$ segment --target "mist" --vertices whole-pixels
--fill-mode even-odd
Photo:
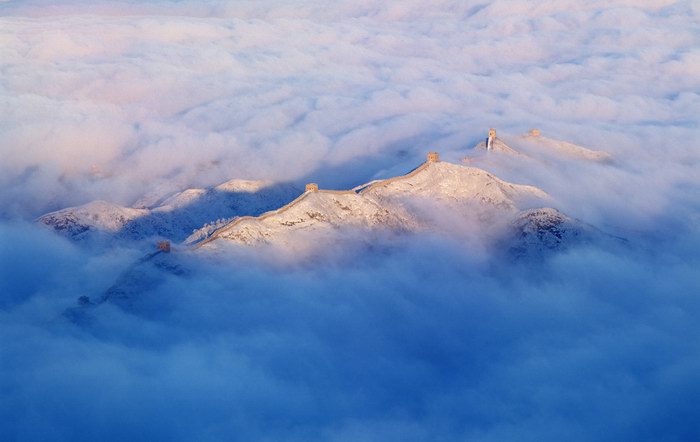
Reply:
[[[562,2],[530,9],[519,2],[439,2],[427,7],[414,2],[400,4],[339,2],[331,9],[310,1],[299,5],[286,2],[7,2],[0,4],[3,46],[2,131],[2,217],[34,218],[48,211],[101,199],[129,206],[147,190],[160,189],[165,193],[196,185],[214,185],[232,177],[281,181],[317,179],[324,188],[349,188],[368,180],[383,168],[415,166],[429,149],[466,152],[494,126],[503,134],[517,134],[538,126],[546,135],[620,155],[631,169],[668,162],[680,166],[696,160],[698,65],[697,6],[692,2],[653,2],[638,3]],[[658,186],[665,182],[665,175],[650,180]],[[630,181],[618,177],[617,187]]]
[[[233,258],[204,260],[190,256],[174,258],[188,272],[158,274],[127,309],[108,302],[91,312],[89,326],[74,326],[57,314],[80,294],[101,293],[110,285],[109,270],[119,268],[118,262],[98,263],[94,256],[74,270],[35,281],[34,293],[22,303],[2,312],[3,438],[25,440],[154,439],[385,440],[543,440],[569,436],[576,440],[691,440],[699,434],[695,413],[700,393],[698,347],[697,249],[698,235],[689,238],[687,256],[647,253],[628,256],[581,248],[535,266],[492,267],[470,257],[459,246],[434,238],[418,239],[403,247],[363,253],[361,261],[283,267]]]
[[[0,440],[560,440],[699,440],[697,411],[700,406],[700,228],[700,7],[693,1],[567,1],[538,5],[519,0],[486,2],[456,1],[419,2],[161,1],[0,1],[0,384]],[[322,238],[302,236],[314,253],[259,247],[176,253],[135,266],[154,246],[148,241],[101,248],[72,243],[32,222],[43,213],[100,199],[127,207],[148,193],[161,195],[238,178],[346,189],[370,180],[406,173],[434,149],[447,160],[460,162],[492,127],[509,146],[528,148],[518,136],[537,126],[548,137],[611,153],[610,163],[586,163],[550,158],[542,162],[484,161],[473,164],[515,183],[535,185],[550,193],[553,206],[623,242],[579,244],[540,260],[512,261],[493,245],[497,222],[489,233],[470,218],[426,204],[422,211],[441,222],[435,232],[331,232]],[[79,309],[77,299],[83,295],[96,304],[116,286],[129,297]]]

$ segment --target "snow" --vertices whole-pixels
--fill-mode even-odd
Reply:
[[[447,213],[460,213],[467,209],[473,212],[475,205],[484,206],[503,215],[512,216],[520,209],[552,201],[548,195],[537,187],[508,183],[481,169],[444,162],[425,163],[405,176],[372,182],[355,188],[361,190],[309,192],[287,206],[257,218],[247,217],[236,219],[211,234],[201,245],[216,249],[218,241],[230,241],[246,245],[271,244],[298,248],[307,240],[324,242],[331,233],[340,230],[362,231],[385,230],[396,232],[414,232],[435,229],[436,225],[427,219],[420,205],[410,203],[428,200],[437,204]],[[199,234],[187,241],[199,239],[206,235]],[[313,231],[312,239],[307,235]]]
[[[508,209],[515,209],[533,202],[543,203],[550,200],[549,196],[543,191],[533,186],[513,184],[502,180],[490,173],[478,168],[459,165],[446,162],[429,163],[426,169],[411,177],[386,184],[371,187],[364,193],[379,199],[394,199],[410,197],[430,198],[448,203],[462,204],[476,202]]]
[[[609,153],[590,149],[568,142],[554,139],[543,136],[535,136],[527,134],[517,138],[523,142],[522,147],[531,151],[538,151],[547,154],[568,157],[574,159],[602,162],[612,161],[612,157]]]
[[[466,225],[473,231],[482,232],[484,237],[501,238],[501,248],[516,256],[541,256],[552,250],[560,250],[582,238],[593,237],[595,229],[548,207],[556,203],[546,192],[534,186],[507,182],[480,168],[440,161],[424,163],[405,175],[382,180],[375,180],[346,191],[311,191],[301,194],[295,187],[265,181],[231,180],[211,188],[190,188],[163,198],[158,206],[150,208],[127,208],[99,201],[45,215],[38,221],[75,240],[90,238],[138,239],[161,236],[206,250],[215,250],[226,244],[249,246],[270,245],[295,252],[327,247],[337,243],[340,237],[359,233],[358,239],[369,233],[390,232],[400,235],[427,231],[451,235]],[[593,151],[571,144],[538,137],[523,139],[544,151],[577,155],[577,159],[602,158]],[[506,154],[528,159],[496,137],[487,156]]]
[[[594,150],[568,142],[547,137],[528,133],[529,134],[494,139],[491,149],[487,149],[486,140],[479,143],[473,148],[478,155],[495,153],[516,157],[520,160],[536,160],[545,161],[552,157],[560,159],[593,161],[598,162],[608,162],[612,160],[612,156],[606,152]]]
[[[164,237],[178,242],[183,240],[195,230],[206,224],[220,222],[241,215],[257,215],[282,205],[293,199],[299,192],[294,186],[263,181],[231,180],[213,188],[203,189],[197,188],[187,189],[165,198],[158,206],[150,208],[135,208],[123,207],[102,201],[92,202],[82,206],[65,209],[42,216],[37,221],[65,236],[77,240],[119,240],[137,240],[150,237]]]
[[[371,199],[351,192],[343,193],[310,192],[297,202],[286,209],[261,218],[249,218],[235,222],[230,226],[218,232],[217,238],[234,241],[245,244],[273,243],[292,245],[302,240],[294,237],[300,233],[312,231],[318,238],[337,229],[405,229],[414,228],[410,218],[405,214],[390,211]]]
[[[567,250],[573,246],[596,241],[601,245],[616,246],[626,245],[626,241],[621,238],[614,237],[603,232],[591,225],[565,215],[553,208],[538,208],[521,212],[512,222],[512,228],[510,234],[500,246],[512,259],[540,259],[552,252],[561,252]]]
[[[52,228],[60,234],[78,240],[84,239],[89,235],[97,231],[115,234],[137,219],[147,215],[150,211],[143,209],[126,208],[103,201],[94,201],[82,206],[74,208],[69,208],[47,214],[41,217],[38,221]]]

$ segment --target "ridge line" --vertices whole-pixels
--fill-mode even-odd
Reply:
[[[221,233],[226,230],[234,227],[244,221],[257,219],[258,220],[263,220],[274,215],[282,213],[288,210],[293,206],[305,199],[312,192],[306,191],[292,201],[281,207],[264,213],[258,216],[247,215],[238,217],[230,223],[227,224],[216,230],[208,237],[200,242],[192,245],[190,249],[197,249],[206,244],[218,238]]]
[[[383,185],[387,185],[397,181],[410,178],[416,175],[420,172],[426,169],[431,163],[426,161],[411,171],[406,174],[390,178],[373,183],[356,193],[361,195]]]
[[[378,181],[357,192],[350,190],[329,190],[321,189],[315,192],[311,191],[306,191],[294,200],[279,208],[264,213],[258,216],[253,216],[249,215],[238,217],[230,223],[216,230],[207,238],[191,246],[189,250],[194,250],[217,239],[226,230],[230,229],[247,220],[255,220],[262,221],[274,215],[277,215],[285,212],[306,198],[309,194],[314,193],[339,194],[353,194],[363,196],[367,192],[379,186],[389,184],[401,180],[410,178],[424,170],[431,164],[428,160],[406,174]]]

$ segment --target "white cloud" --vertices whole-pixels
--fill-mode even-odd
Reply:
[[[49,209],[99,198],[129,204],[157,180],[178,178],[176,182],[208,184],[234,176],[300,180],[327,164],[338,167],[358,157],[384,158],[378,169],[367,168],[362,180],[388,164],[391,151],[398,144],[418,161],[429,141],[457,131],[465,136],[438,149],[465,149],[491,125],[515,132],[531,126],[616,153],[626,146],[637,146],[646,142],[649,122],[673,128],[671,143],[694,137],[697,108],[697,35],[691,25],[699,20],[689,4],[662,2],[605,4],[598,2],[544,4],[535,7],[518,2],[494,2],[486,5],[444,1],[427,6],[417,3],[343,2],[322,9],[312,2],[204,2],[126,2],[6,3],[1,10],[4,70],[1,98],[5,104],[1,124],[5,210],[31,217]],[[30,169],[37,183],[53,182],[54,191],[49,198],[24,179]],[[93,166],[111,171],[99,186],[85,181]],[[205,179],[197,174],[203,164],[218,164]],[[141,183],[125,190],[123,182]]]
[[[289,263],[288,258],[247,251],[222,262],[184,258],[185,276],[152,273],[154,283],[139,296],[140,317],[106,305],[97,310],[92,325],[81,330],[56,319],[79,295],[100,296],[141,252],[115,249],[108,254],[76,248],[30,225],[0,223],[0,392],[0,440],[122,439],[219,440],[235,433],[243,439],[354,440],[378,436],[387,440],[540,440],[570,438],[584,440],[693,439],[698,433],[693,413],[697,408],[698,227],[700,207],[700,99],[700,7],[694,1],[450,1],[176,1],[0,1],[0,217],[28,220],[46,211],[99,198],[127,205],[153,188],[212,185],[231,178],[318,179],[323,187],[346,187],[422,160],[427,149],[458,157],[495,126],[504,139],[536,126],[550,136],[613,153],[613,166],[578,165],[552,160],[547,168],[504,170],[506,178],[537,183],[554,195],[565,212],[628,236],[632,243],[626,251],[575,250],[539,265],[502,267],[482,257],[479,238],[470,232],[457,241],[422,236],[407,245],[380,239],[368,249],[330,255],[321,263]]]

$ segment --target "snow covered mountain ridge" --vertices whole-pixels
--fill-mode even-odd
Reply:
[[[437,153],[430,153],[426,162],[405,175],[377,181],[349,190],[340,191],[319,189],[315,184],[309,184],[303,194],[285,206],[257,217],[249,216],[237,218],[206,236],[199,231],[185,241],[198,247],[216,247],[215,241],[224,240],[246,245],[265,244],[285,245],[294,248],[306,248],[308,232],[313,232],[315,243],[322,242],[338,230],[346,228],[369,230],[416,231],[439,229],[440,223],[430,219],[427,206],[434,210],[436,204],[442,209],[456,214],[479,213],[485,222],[494,215],[510,217],[521,209],[539,206],[544,203],[551,202],[551,198],[543,191],[535,187],[508,183],[481,169],[440,161]]]
[[[546,162],[555,159],[562,159],[601,162],[612,162],[612,157],[609,153],[590,149],[565,141],[553,139],[542,135],[540,129],[533,129],[526,134],[502,139],[498,137],[495,129],[490,129],[488,138],[475,146],[476,151],[487,151],[499,154],[504,154],[516,157],[521,160],[526,159]],[[511,140],[518,143],[519,149],[515,149],[508,144]]]
[[[221,253],[247,259],[260,250],[272,251],[273,260],[309,262],[340,254],[353,260],[357,251],[394,246],[406,241],[419,241],[422,234],[438,235],[478,258],[493,262],[539,261],[577,245],[596,244],[618,244],[625,241],[607,234],[554,208],[558,204],[551,195],[536,186],[510,183],[483,169],[441,160],[437,152],[429,152],[425,162],[403,175],[371,181],[348,190],[319,189],[317,184],[310,182],[302,193],[289,186],[276,186],[271,183],[233,180],[210,189],[189,189],[153,203],[153,207],[123,208],[101,201],[45,215],[38,221],[79,241],[98,231],[113,237],[167,239],[177,242],[171,247],[168,241],[162,242],[124,272],[101,297],[80,299],[77,307],[66,310],[66,315],[75,322],[87,320],[86,311],[107,301],[130,311],[144,288],[159,283],[165,275],[186,273],[187,257],[217,260]],[[497,161],[500,154],[493,148],[502,145],[516,153],[508,157],[519,157],[517,153],[494,135],[489,144],[492,148],[479,153]],[[201,227],[185,238],[184,233],[198,221]]]
[[[287,184],[276,184],[269,181],[254,181],[234,179],[211,188],[191,188],[150,202],[150,207],[143,199],[137,202],[134,207],[124,207],[103,201],[95,201],[82,206],[64,209],[41,216],[37,221],[51,228],[58,233],[78,242],[111,241],[131,241],[154,237],[163,238],[177,242],[182,241],[196,229],[226,221],[243,214],[260,214],[291,201],[299,192],[294,186]]]
[[[507,182],[480,168],[441,161],[437,152],[430,152],[425,162],[406,174],[361,185],[349,190],[327,190],[310,183],[302,194],[292,185],[258,181],[232,180],[209,189],[188,189],[163,198],[148,197],[133,207],[123,207],[100,201],[47,214],[39,218],[39,222],[76,241],[163,239],[183,244],[187,248],[210,250],[237,245],[242,246],[268,245],[298,252],[324,248],[350,232],[406,234],[413,232],[433,232],[461,238],[488,238],[494,244],[509,238],[513,245],[506,247],[523,257],[530,248],[540,255],[540,249],[560,249],[584,237],[588,237],[596,230],[553,209],[556,200],[538,187]],[[610,158],[607,154],[543,137],[537,132],[522,137],[538,150],[520,153],[496,137],[495,130],[490,130],[488,139],[474,148],[475,160],[497,161],[500,154],[523,161],[533,161],[533,153],[545,152],[545,157],[562,154],[570,160],[599,162]],[[556,235],[535,235],[533,229]]]

